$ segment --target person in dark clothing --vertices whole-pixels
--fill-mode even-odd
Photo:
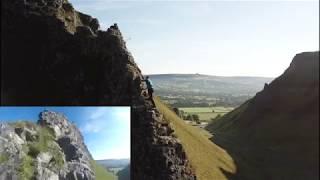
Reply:
[[[149,78],[149,76],[146,76],[146,79],[144,81],[146,82],[149,98],[149,100],[151,100],[153,104],[154,105],[155,105],[153,99],[153,93],[154,91],[152,82]]]
[[[144,81],[146,81],[147,89],[148,89],[148,93],[151,99],[153,96],[153,90],[154,92],[153,87],[152,81],[149,79],[149,76],[146,76],[146,80]]]

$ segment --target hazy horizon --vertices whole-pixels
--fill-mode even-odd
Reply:
[[[103,31],[113,24],[117,23],[127,44],[128,49],[132,54],[137,64],[144,74],[201,74],[221,76],[245,76],[276,77],[282,74],[289,65],[295,55],[302,52],[319,50],[319,2],[315,1],[203,1],[199,2],[193,1],[155,1],[151,2],[143,1],[71,0],[74,6],[78,10],[98,18]]]
[[[216,75],[210,74],[194,73],[158,73],[160,74],[155,73],[153,74],[143,74],[144,76],[148,75],[152,76],[153,75],[196,75],[211,76],[227,77],[251,77],[266,78],[277,78],[275,77],[259,76],[250,76],[242,75],[244,76],[230,75],[231,76],[223,75]]]

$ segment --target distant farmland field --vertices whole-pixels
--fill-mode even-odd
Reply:
[[[196,114],[198,115],[200,120],[203,121],[209,121],[214,118],[218,116],[219,115],[223,116],[225,114],[233,110],[233,108],[231,107],[225,107],[219,106],[221,107],[190,107],[180,108],[178,109],[184,111],[184,113],[189,114]]]

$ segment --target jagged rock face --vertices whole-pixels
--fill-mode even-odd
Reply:
[[[254,179],[251,172],[256,172],[260,179],[319,179],[319,52],[305,52],[296,55],[289,67],[283,74],[268,85],[253,98],[241,106],[212,124],[207,128],[215,134],[213,141],[226,148],[227,152],[233,152],[237,162],[239,155],[244,159],[248,159],[255,163],[247,165],[256,166],[255,170],[249,169],[241,165],[241,159],[239,160],[238,175],[233,179]],[[227,141],[232,142],[237,145],[228,145]]]
[[[9,104],[13,105],[26,104],[30,105],[35,104],[61,105],[82,104],[84,103],[94,105],[104,104],[105,105],[122,105],[130,103],[132,99],[133,80],[141,73],[136,66],[130,53],[126,50],[125,43],[117,26],[112,26],[106,31],[102,31],[98,30],[99,25],[97,20],[74,10],[71,4],[66,1],[59,0],[45,1],[27,0],[6,0],[1,2],[2,4],[2,60],[2,104]]]
[[[63,114],[56,113],[54,112],[46,111],[40,113],[39,118],[38,124],[53,129],[57,142],[65,155],[65,157],[69,171],[67,173],[67,177],[70,179],[89,179],[87,180],[94,179],[93,171],[90,164],[90,160],[94,160],[93,159],[86,146],[84,143],[83,138],[80,132],[77,127],[73,124],[71,124]]]
[[[77,180],[93,180],[95,177],[90,161],[93,160],[84,142],[81,134],[77,128],[67,120],[65,116],[54,112],[46,111],[40,113],[39,118],[38,125],[28,122],[21,122],[8,124],[4,123],[0,124],[0,156],[6,159],[0,163],[0,179],[26,179],[49,180],[68,180],[72,179]]]
[[[196,178],[194,174],[190,169],[186,155],[179,141],[172,136],[173,131],[167,122],[165,122],[161,114],[157,110],[144,107],[138,107],[134,106],[135,111],[133,111],[132,118],[140,121],[138,121],[132,124],[133,147],[133,152],[136,153],[133,157],[132,171],[134,175],[134,179],[160,179],[177,180],[182,179],[195,180]]]
[[[0,179],[2,180],[9,179],[13,179],[17,180],[18,179],[18,175],[14,170],[16,165],[19,164],[19,157],[15,156],[22,150],[22,145],[24,142],[15,132],[13,127],[9,126],[8,124],[0,123],[0,152],[2,159],[6,159],[2,161],[0,167]]]
[[[164,121],[148,100],[142,96],[143,85],[142,81],[143,77],[132,56],[127,50],[120,31],[117,25],[113,25],[106,31],[99,30],[99,24],[96,19],[76,11],[66,0],[52,0],[48,1],[30,0],[2,0],[2,29],[1,33],[2,51],[2,74],[1,105],[127,105],[132,106],[132,142],[133,148],[131,172],[133,178],[141,180],[166,179],[196,179],[191,171],[183,149],[178,141],[172,134],[172,130]],[[66,134],[64,130],[60,132],[55,130],[57,135]],[[60,139],[60,143],[68,142],[68,138]],[[73,151],[72,147],[66,146],[67,151]]]

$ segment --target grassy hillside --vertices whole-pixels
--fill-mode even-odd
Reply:
[[[96,180],[116,180],[118,179],[117,176],[114,175],[110,172],[105,169],[107,168],[105,168],[101,165],[97,163],[97,162],[93,160],[92,162],[91,160],[92,165],[93,165],[96,177]]]
[[[231,179],[252,180],[270,180],[268,179],[278,180],[289,179],[300,180],[309,179],[307,180],[319,179],[319,76],[319,62],[318,53],[303,53],[296,56],[286,71],[267,86],[253,98],[224,116],[213,122],[206,128],[215,135],[211,138],[213,142],[221,146],[229,152],[237,166],[237,173]]]
[[[195,171],[197,176],[199,180],[203,180],[216,179],[222,180],[227,179],[225,172],[231,173],[235,173],[236,169],[234,162],[230,155],[224,150],[210,141],[208,138],[210,137],[208,133],[200,128],[191,126],[187,124],[181,119],[162,102],[159,98],[155,98],[155,102],[158,109],[164,116],[165,119],[170,122],[175,131],[175,134],[181,142],[186,152],[192,166]]]
[[[247,101],[237,108],[222,116],[216,120],[211,122],[211,123],[205,128],[211,132],[213,132],[216,134],[220,133],[224,133],[226,129],[227,129],[231,126],[233,126],[232,130],[237,130],[238,128],[233,125],[236,124],[237,117],[244,111],[246,110],[248,105],[250,102],[250,100],[249,100]]]

